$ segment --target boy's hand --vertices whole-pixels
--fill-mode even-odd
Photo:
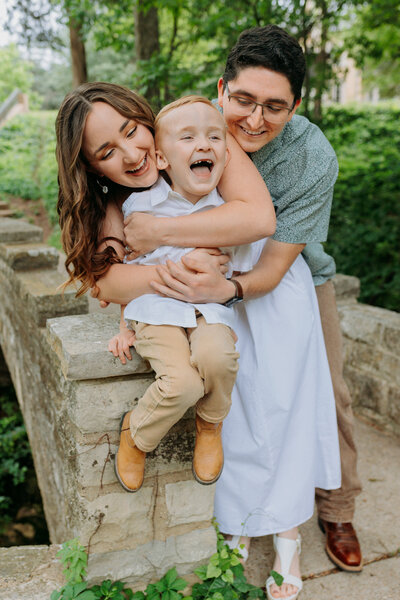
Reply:
[[[127,329],[112,337],[108,344],[108,350],[113,353],[114,356],[119,358],[122,364],[126,364],[126,358],[132,361],[132,356],[130,350],[130,346],[133,346],[135,341],[135,335],[133,331]]]

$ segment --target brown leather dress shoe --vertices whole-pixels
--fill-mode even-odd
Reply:
[[[115,457],[115,471],[117,478],[124,489],[129,492],[137,492],[143,484],[146,453],[142,451],[136,446],[134,441],[131,436],[129,422],[131,411],[124,414],[121,420],[120,429],[120,445]]]
[[[363,568],[363,560],[360,545],[355,530],[350,522],[329,522],[320,518],[319,517],[318,522],[322,532],[326,535],[326,544],[325,549],[331,561],[341,569],[350,572],[360,572]]]
[[[222,471],[224,461],[221,435],[222,427],[222,423],[209,423],[196,414],[196,439],[193,460],[193,473],[196,480],[203,485],[208,485],[217,481]]]

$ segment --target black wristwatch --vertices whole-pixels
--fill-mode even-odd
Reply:
[[[222,304],[227,307],[231,307],[238,302],[244,301],[243,300],[243,290],[241,285],[240,282],[235,279],[232,278],[227,280],[231,281],[235,286],[235,295],[230,299],[224,303]]]

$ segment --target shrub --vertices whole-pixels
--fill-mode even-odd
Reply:
[[[385,105],[354,107],[332,106],[326,112],[322,128],[337,153],[339,162],[339,175],[335,188],[330,230],[326,250],[335,257],[338,272],[358,276],[361,280],[361,301],[394,310],[400,310],[400,270],[399,251],[400,229],[400,132],[398,126],[400,115],[400,107]]]
[[[53,224],[57,223],[56,205],[57,201],[57,169],[55,157],[55,138],[54,127],[55,113],[42,111],[17,116],[7,123],[0,131],[0,192],[30,200],[42,198],[50,219]]]
[[[0,509],[2,525],[11,519],[13,515],[16,487],[25,482],[28,470],[33,467],[31,452],[25,428],[20,410],[14,393],[4,391],[0,398]]]

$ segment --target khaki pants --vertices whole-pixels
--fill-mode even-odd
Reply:
[[[333,522],[351,522],[354,516],[355,498],[361,491],[361,484],[357,474],[357,453],[353,436],[353,417],[350,394],[343,377],[342,341],[339,317],[336,306],[335,291],[332,281],[328,281],[322,285],[315,287],[318,300],[322,326],[334,391],[337,415],[341,461],[342,483],[341,488],[331,491],[316,489],[316,496],[317,507],[319,516],[325,520]]]
[[[139,449],[146,452],[153,450],[174,424],[182,417],[189,407],[196,405],[197,414],[205,420],[212,423],[218,423],[226,417],[230,409],[232,392],[238,368],[238,359],[232,330],[228,326],[221,324],[207,324],[204,318],[200,317],[197,321],[197,327],[189,330],[182,327],[166,325],[155,325],[133,322],[136,338],[135,348],[142,357],[149,361],[156,374],[156,379],[149,387],[132,412],[130,423],[131,434]]]

